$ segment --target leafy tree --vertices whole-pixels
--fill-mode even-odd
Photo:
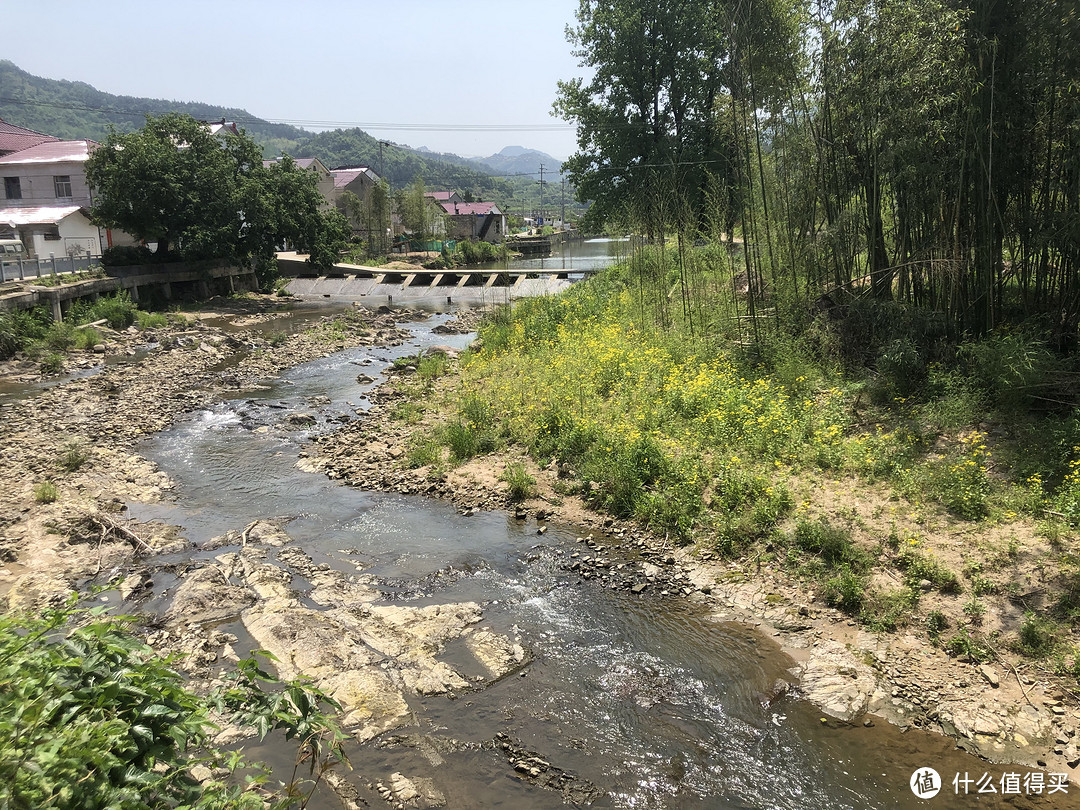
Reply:
[[[398,209],[404,229],[418,240],[427,241],[442,231],[441,225],[443,217],[436,210],[430,199],[425,196],[425,186],[422,178],[418,177],[408,188],[399,193],[398,200]]]
[[[310,254],[311,263],[324,267],[333,263],[347,232],[343,218],[335,211],[326,211],[314,174],[300,169],[289,158],[264,167],[259,146],[245,135],[212,136],[206,127],[188,115],[170,114],[158,118],[148,117],[142,130],[128,134],[110,133],[104,144],[93,153],[86,165],[87,178],[97,194],[91,217],[100,225],[118,228],[146,241],[157,241],[159,258],[177,253],[184,258],[222,257],[241,262],[253,262],[264,274],[272,265],[274,249],[285,241]]]
[[[368,189],[363,199],[350,191],[345,191],[339,201],[339,208],[349,221],[354,230],[364,235],[369,257],[384,254],[388,251],[387,230],[390,223],[390,207],[389,186],[383,179]]]

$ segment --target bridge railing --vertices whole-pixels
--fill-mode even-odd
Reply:
[[[51,256],[47,258],[40,257],[29,259],[6,260],[0,259],[0,282],[33,280],[55,275],[69,275],[100,267],[101,256],[65,256],[55,257]]]

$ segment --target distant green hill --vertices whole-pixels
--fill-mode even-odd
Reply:
[[[296,158],[317,157],[330,168],[363,165],[373,168],[395,188],[402,188],[420,176],[429,188],[452,189],[479,199],[495,201],[513,212],[534,209],[540,191],[533,178],[496,176],[515,173],[508,162],[494,168],[481,161],[394,145],[384,145],[380,154],[380,140],[357,128],[314,133],[290,125],[270,123],[243,110],[198,103],[116,95],[98,90],[84,82],[48,79],[32,75],[7,60],[0,60],[0,117],[7,122],[66,139],[104,140],[111,126],[124,133],[142,127],[146,114],[185,113],[200,119],[235,121],[262,146],[265,155],[272,158],[284,152]],[[530,158],[550,159],[542,153],[531,153]],[[548,205],[554,198],[554,190],[548,189]],[[530,152],[517,146],[509,151]],[[554,173],[546,179],[558,182]]]
[[[220,107],[207,104],[115,95],[100,91],[85,83],[43,78],[31,75],[7,60],[0,60],[0,118],[8,122],[62,138],[104,140],[110,125],[121,131],[132,131],[143,126],[146,113],[159,114],[170,112],[186,113],[200,119],[236,121],[271,154],[294,150],[300,141],[310,137],[310,133],[292,126],[267,122],[241,109]]]
[[[431,155],[393,144],[380,146],[380,140],[361,130],[355,128],[318,133],[310,136],[291,153],[294,157],[317,157],[330,168],[363,165],[372,168],[396,188],[404,187],[419,175],[429,187],[455,189],[462,193],[469,191],[478,198],[494,200],[512,196],[511,186],[503,180],[491,176],[494,172],[479,168],[466,159],[453,155]]]

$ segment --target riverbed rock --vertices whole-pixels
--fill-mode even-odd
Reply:
[[[17,578],[1,601],[8,612],[33,612],[50,605],[55,606],[65,601],[72,592],[71,584],[63,578],[47,572],[30,572]]]
[[[479,630],[466,636],[465,643],[476,658],[488,671],[492,678],[501,678],[526,661],[526,654],[524,648],[510,639],[487,630]]]
[[[255,603],[255,595],[248,589],[230,584],[221,569],[215,565],[209,565],[189,573],[177,588],[171,604],[165,614],[166,622],[191,624],[213,621],[222,621],[237,617],[242,611]]]
[[[873,670],[856,657],[848,648],[836,641],[828,641],[814,649],[800,674],[800,687],[805,697],[820,706],[823,711],[835,718],[847,722],[851,722],[866,712],[871,696],[878,684]]]
[[[276,523],[269,521],[257,521],[248,527],[244,534],[246,538],[245,545],[249,544],[276,547],[280,547],[292,542],[292,538]]]
[[[979,672],[986,682],[993,688],[999,688],[1000,684],[1000,681],[997,675],[990,666],[984,664],[979,667]]]

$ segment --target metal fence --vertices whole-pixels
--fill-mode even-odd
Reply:
[[[15,281],[32,280],[55,275],[68,275],[87,271],[92,268],[99,268],[101,264],[101,256],[81,256],[75,257],[65,256],[55,257],[7,260],[0,259],[0,283]]]

